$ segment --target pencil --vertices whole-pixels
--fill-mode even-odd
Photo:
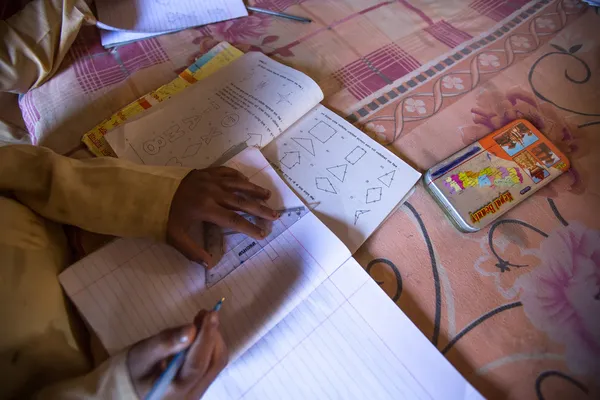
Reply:
[[[145,398],[145,400],[159,400],[163,397],[172,381],[184,362],[187,353],[187,349],[176,354],[170,362],[167,367],[159,377],[153,387]],[[215,312],[219,311],[225,299],[223,296],[216,304],[213,308],[214,313]]]
[[[312,20],[304,17],[300,17],[288,14],[275,11],[249,6],[245,7],[251,11],[259,13],[262,13],[274,16],[276,16],[293,20],[305,23],[310,23],[313,21]]]

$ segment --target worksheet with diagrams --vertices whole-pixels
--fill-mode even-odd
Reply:
[[[151,165],[167,165],[203,168],[225,161],[246,146],[259,148],[284,180],[329,228],[341,239],[351,252],[355,252],[393,210],[419,178],[420,174],[399,158],[337,115],[319,104],[324,95],[314,81],[302,73],[272,60],[260,53],[252,52],[245,55],[226,67],[155,107],[152,112],[109,133],[106,138],[119,157]]]

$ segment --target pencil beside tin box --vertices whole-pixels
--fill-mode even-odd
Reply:
[[[458,228],[465,232],[476,232],[487,225],[530,196],[571,167],[568,159],[542,134],[529,122],[523,119],[519,119],[485,137],[460,151],[428,170],[424,177],[425,186]]]

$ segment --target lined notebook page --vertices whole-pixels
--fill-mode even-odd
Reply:
[[[113,354],[134,343],[169,327],[189,323],[200,309],[211,309],[219,298],[226,297],[227,305],[221,310],[222,328],[233,360],[258,340],[291,311],[346,260],[351,255],[341,242],[311,213],[307,213],[268,243],[263,243],[262,249],[209,288],[206,284],[205,269],[189,261],[173,248],[149,240],[119,239],[70,267],[59,276],[60,282],[83,316],[94,330],[109,353]],[[276,193],[268,204],[275,209],[298,206],[302,203],[281,180],[257,149],[251,148],[239,154],[230,163],[256,183]]]
[[[478,399],[482,398],[431,344],[354,260],[350,259],[241,357],[226,368],[205,395],[206,399],[347,399],[399,399]]]
[[[97,0],[96,5],[100,26],[104,29],[112,29],[130,31],[142,33],[158,33],[178,30],[236,18],[248,15],[242,0]]]

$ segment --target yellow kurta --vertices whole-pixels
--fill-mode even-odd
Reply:
[[[190,171],[186,168],[142,166],[111,158],[76,160],[61,156],[41,147],[20,145],[0,147],[0,319],[4,323],[0,333],[0,373],[3,383],[0,387],[0,398],[34,392],[49,383],[84,374],[91,368],[75,337],[77,327],[67,309],[57,276],[69,264],[69,251],[61,224],[72,224],[90,231],[118,236],[147,237],[164,240],[171,201],[182,178]],[[65,389],[70,391],[69,398],[92,398],[96,389],[106,391],[97,394],[98,398],[115,398],[133,396],[123,363],[124,357],[120,356],[108,362],[91,376],[59,386],[60,398],[66,397]]]
[[[47,149],[29,146],[0,147],[0,320],[2,324],[0,331],[0,398],[24,398],[34,393],[43,398],[89,399],[94,398],[136,398],[125,365],[125,354],[113,357],[94,371],[75,334],[83,330],[74,310],[69,310],[56,276],[70,263],[67,241],[61,224],[72,224],[93,232],[122,236],[152,237],[164,241],[169,208],[172,198],[182,178],[188,173],[189,169],[139,166],[114,159],[95,159],[80,161],[56,155]],[[95,19],[85,0],[33,0],[21,11],[5,21],[0,21],[0,91],[23,93],[49,79],[59,66],[84,23],[94,23]],[[8,124],[0,123],[0,143],[14,143],[20,141]]]

